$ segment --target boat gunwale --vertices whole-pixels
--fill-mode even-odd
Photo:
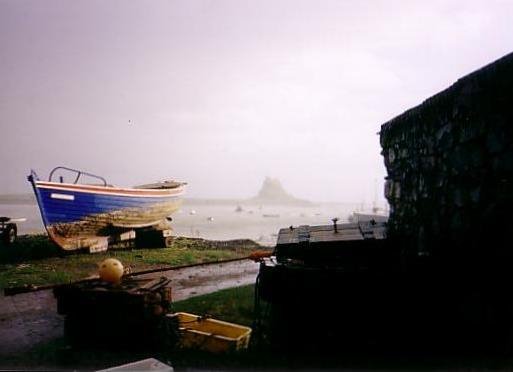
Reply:
[[[61,191],[78,192],[109,195],[114,195],[134,197],[163,197],[178,196],[184,193],[184,189],[183,185],[180,185],[175,188],[169,189],[147,189],[127,188],[111,186],[101,186],[52,182],[44,181],[34,181],[37,188],[57,190]]]

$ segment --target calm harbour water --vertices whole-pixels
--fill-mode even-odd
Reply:
[[[257,206],[242,205],[242,211],[236,211],[237,205],[225,204],[221,205],[199,204],[190,204],[184,203],[181,209],[172,215],[173,219],[172,226],[177,236],[198,237],[215,240],[226,240],[244,238],[251,239],[265,245],[275,245],[278,229],[289,226],[331,224],[331,218],[338,217],[342,223],[347,220],[349,216],[359,206],[355,204],[327,203],[309,207],[304,207],[271,205]],[[38,207],[34,204],[0,204],[0,216],[19,217],[24,217],[28,220],[18,224],[18,234],[40,233],[44,231]]]

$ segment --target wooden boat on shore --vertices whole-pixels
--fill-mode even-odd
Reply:
[[[135,188],[122,188],[108,185],[104,178],[85,172],[65,167],[58,167],[53,169],[47,181],[41,181],[34,171],[28,176],[28,180],[32,185],[41,214],[44,225],[51,239],[64,250],[74,250],[88,247],[90,251],[97,251],[106,250],[114,235],[119,236],[125,233],[145,229],[164,229],[167,224],[166,218],[180,207],[185,183],[168,181],[139,186]],[[64,183],[61,175],[59,183],[52,180],[56,171],[66,171],[76,175],[73,183]],[[78,184],[79,179],[83,176],[93,178],[101,184]]]

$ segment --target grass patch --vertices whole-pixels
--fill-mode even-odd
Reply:
[[[216,319],[248,326],[252,326],[254,315],[253,311],[254,291],[254,285],[238,287],[222,290],[217,292],[192,298],[174,303],[172,308],[174,312],[186,312],[198,315],[210,315]]]
[[[23,262],[27,260],[34,260],[52,257],[58,257],[63,255],[63,253],[56,245],[51,242],[46,234],[37,234],[35,235],[27,235],[19,236],[15,242],[12,245],[6,246],[0,244],[0,263],[10,263]]]
[[[128,249],[114,249],[95,254],[81,253],[65,254],[47,239],[46,235],[22,236],[15,244],[9,247],[0,247],[0,289],[25,285],[38,285],[61,284],[86,278],[97,274],[98,264],[107,258],[112,257],[119,259],[125,267],[130,267],[132,272],[169,266],[176,266],[243,257],[248,255],[254,247],[261,247],[249,241],[213,242],[200,239],[177,238],[172,248]]]

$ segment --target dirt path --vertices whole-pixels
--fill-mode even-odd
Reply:
[[[9,297],[0,295],[0,361],[5,356],[27,351],[38,344],[63,335],[63,317],[57,314],[56,301],[51,290],[27,293]],[[210,265],[206,267],[194,267],[151,274],[147,274],[140,277],[158,277],[165,276],[171,279],[171,283],[174,301],[179,301],[191,297],[217,291],[222,289],[254,283],[259,269],[258,264],[248,260],[220,264]]]

